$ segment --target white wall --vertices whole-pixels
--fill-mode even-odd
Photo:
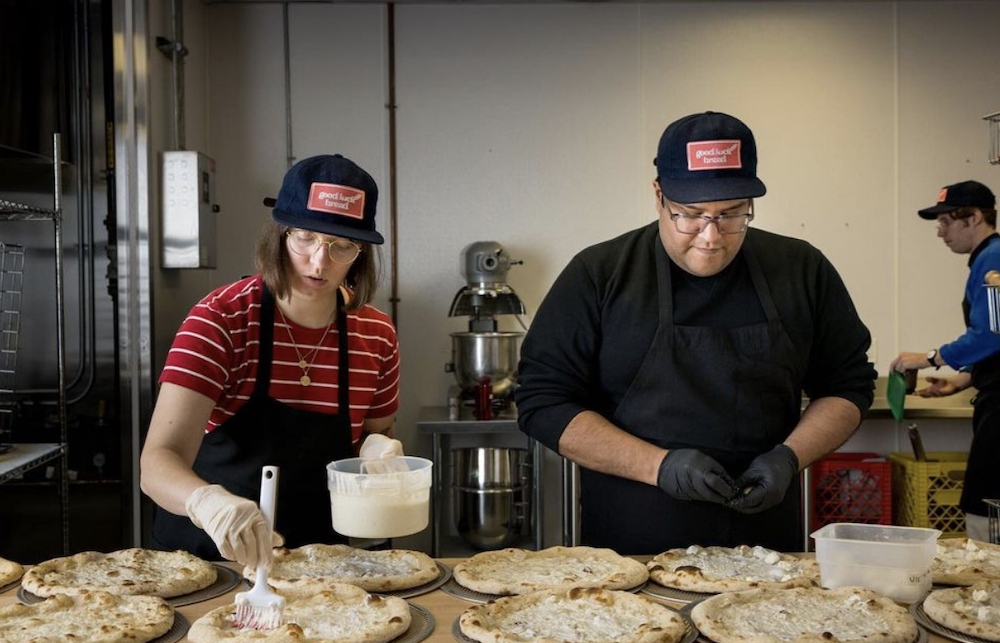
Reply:
[[[449,333],[464,327],[464,320],[446,318],[451,299],[461,285],[459,251],[472,240],[497,240],[526,265],[512,268],[509,280],[532,313],[565,263],[580,249],[653,220],[651,184],[657,138],[667,123],[689,113],[713,108],[745,119],[757,135],[761,176],[770,190],[757,204],[755,226],[808,239],[837,265],[877,343],[873,356],[882,374],[897,351],[935,347],[962,332],[961,301],[967,258],[950,254],[915,210],[933,204],[940,186],[971,177],[1000,190],[1000,168],[988,166],[985,114],[1000,109],[1000,44],[993,32],[1000,21],[1000,2],[922,1],[918,2],[777,2],[485,4],[396,5],[398,135],[399,326],[403,363],[400,433],[412,450],[427,452],[414,427],[419,407],[442,404],[452,376],[442,370],[450,355]],[[203,15],[201,53],[189,43],[204,77],[205,97],[188,119],[204,108],[204,149],[219,162],[220,264],[208,280],[220,284],[251,272],[253,239],[269,215],[259,199],[276,193],[286,165],[281,7],[273,4],[214,4],[191,11],[189,20]],[[383,189],[378,226],[387,232],[389,194],[385,6],[290,4],[292,110],[295,157],[340,151],[371,171]],[[201,293],[157,301],[157,355],[164,355],[171,331],[159,332],[168,316],[179,318]]]

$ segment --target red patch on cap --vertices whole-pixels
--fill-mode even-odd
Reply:
[[[947,197],[948,189],[943,187],[939,192],[937,199],[938,203],[942,203],[946,201]]]
[[[312,183],[306,207],[310,210],[335,214],[357,219],[363,219],[364,213],[365,194],[363,190],[341,185],[325,183]]]
[[[687,146],[688,166],[688,171],[730,169],[742,169],[741,154],[741,140],[716,140],[709,141],[688,142]]]

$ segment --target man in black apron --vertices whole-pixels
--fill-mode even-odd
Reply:
[[[954,394],[971,386],[977,388],[973,416],[973,434],[960,505],[966,514],[966,529],[968,537],[983,541],[989,541],[988,508],[983,499],[1000,499],[1000,477],[993,471],[1000,449],[1000,336],[990,331],[990,312],[984,283],[987,272],[1000,270],[1000,237],[996,232],[996,199],[992,191],[980,182],[970,180],[947,186],[940,190],[936,205],[918,211],[921,218],[938,221],[937,233],[953,253],[971,255],[968,261],[969,271],[962,306],[966,332],[957,339],[927,352],[901,352],[890,365],[894,370],[905,371],[948,365],[962,372],[952,378],[928,377],[929,386],[914,392],[921,397],[939,397]]]
[[[625,554],[653,554],[675,546],[752,544],[794,552],[803,546],[798,470],[845,442],[872,401],[875,371],[865,355],[871,340],[835,270],[818,250],[801,241],[750,229],[754,199],[766,192],[756,173],[756,145],[751,131],[735,117],[712,112],[691,115],[670,125],[660,139],[654,188],[659,221],[580,252],[560,275],[537,312],[522,348],[516,401],[522,430],[581,466],[582,542],[587,545],[611,547]],[[800,414],[803,390],[813,402]]]

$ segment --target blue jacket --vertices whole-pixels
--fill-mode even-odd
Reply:
[[[992,270],[1000,270],[1000,236],[994,233],[981,243],[972,253],[969,260],[970,271],[965,290],[965,300],[963,304],[967,329],[965,333],[953,341],[940,347],[940,356],[950,366],[966,370],[990,356],[1000,351],[1000,334],[991,333],[989,326],[989,313],[986,289],[983,286],[986,273]]]

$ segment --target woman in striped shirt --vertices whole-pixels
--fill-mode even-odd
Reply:
[[[331,530],[325,465],[330,461],[354,456],[365,433],[391,433],[398,402],[399,358],[396,333],[389,317],[369,304],[378,283],[378,269],[373,251],[384,239],[374,228],[378,188],[368,173],[341,155],[305,159],[288,171],[272,212],[273,218],[257,243],[256,263],[261,273],[215,290],[192,309],[176,336],[160,378],[160,391],[141,458],[141,488],[159,505],[153,529],[154,544],[165,549],[183,549],[207,559],[228,558],[251,566],[271,560],[271,546],[277,544],[256,504],[262,465],[281,466],[276,527],[288,546],[345,540]]]

